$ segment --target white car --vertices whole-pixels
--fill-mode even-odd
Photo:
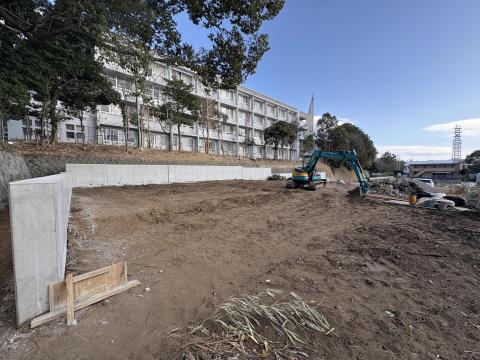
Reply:
[[[432,179],[420,178],[418,180],[432,187],[432,188],[434,187],[434,183]]]

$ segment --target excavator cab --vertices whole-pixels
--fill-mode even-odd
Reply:
[[[303,158],[302,166],[296,168],[292,170],[292,176],[287,182],[286,188],[297,188],[301,187],[310,190],[316,190],[316,186],[319,184],[326,186],[326,178],[322,178],[321,174],[314,168],[312,171],[309,171],[309,165],[312,160],[313,155],[309,155],[305,154]]]

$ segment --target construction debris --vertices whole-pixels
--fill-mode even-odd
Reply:
[[[379,178],[371,178],[369,184],[369,193],[388,195],[404,199],[408,199],[409,195],[413,193],[427,193],[437,195],[433,197],[442,197],[447,194],[441,193],[436,193],[432,187],[417,179],[401,177],[383,177]]]
[[[441,198],[425,197],[420,199],[419,199],[417,203],[417,206],[426,208],[442,210],[443,211],[447,210],[450,206],[450,208],[456,207],[454,201]]]
[[[126,262],[122,262],[103,268],[79,275],[73,277],[71,273],[67,273],[66,280],[50,284],[49,287],[49,300],[50,312],[34,318],[31,322],[31,329],[56,318],[63,316],[67,313],[67,324],[72,325],[76,324],[73,312],[129,289],[140,284],[137,280],[127,281],[127,267]]]

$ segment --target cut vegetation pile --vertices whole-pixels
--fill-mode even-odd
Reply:
[[[293,292],[288,293],[274,289],[268,289],[257,295],[247,295],[230,299],[219,306],[213,315],[197,326],[190,329],[191,334],[200,335],[206,339],[197,341],[189,345],[188,359],[195,358],[194,354],[204,359],[207,354],[209,358],[220,359],[235,356],[247,355],[267,357],[272,356],[289,358],[293,355],[307,355],[301,350],[309,341],[309,335],[315,333],[330,334],[333,330],[325,317],[316,307],[309,304]]]

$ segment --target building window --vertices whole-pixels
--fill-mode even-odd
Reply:
[[[287,118],[286,117],[286,110],[284,109],[279,109],[279,117],[283,119]]]
[[[263,103],[261,101],[255,100],[254,103],[254,107],[257,111],[258,110],[262,111],[263,109]]]
[[[262,126],[263,124],[263,118],[261,116],[255,115],[255,126]]]
[[[111,129],[107,128],[104,132],[105,136],[105,140],[108,142],[115,143],[113,144],[123,143],[125,138],[124,139],[124,134],[122,130],[115,129]],[[133,134],[130,135],[133,136]]]
[[[190,137],[182,137],[182,146],[185,148],[193,148],[193,141],[194,139]]]
[[[220,97],[227,100],[232,101],[233,101],[234,95],[233,91],[229,90],[222,90],[224,89],[220,90]]]
[[[222,107],[220,108],[222,113],[228,116],[228,119],[231,120],[234,118],[234,110],[233,108],[229,108],[224,106],[220,106]]]
[[[160,96],[160,89],[157,87],[153,87],[152,89],[152,93],[153,97],[155,100],[159,100]]]
[[[188,84],[192,84],[193,81],[191,76],[183,73],[177,70],[174,70],[172,73],[172,78],[175,79],[179,79],[183,81],[184,83]]]
[[[158,70],[159,74],[163,77],[167,77],[167,68],[164,66],[160,65],[159,67],[158,65]]]
[[[66,137],[69,139],[75,139],[75,126],[70,124],[67,124],[66,127]]]
[[[243,95],[239,95],[239,100],[240,104],[244,105],[248,105],[249,101],[249,98],[247,96]]]
[[[267,105],[267,114],[270,116],[274,116],[275,114],[275,109],[273,105]]]
[[[125,92],[123,93],[131,92],[133,88],[133,84],[129,81],[125,79],[118,79],[117,82],[117,90],[120,92]]]

